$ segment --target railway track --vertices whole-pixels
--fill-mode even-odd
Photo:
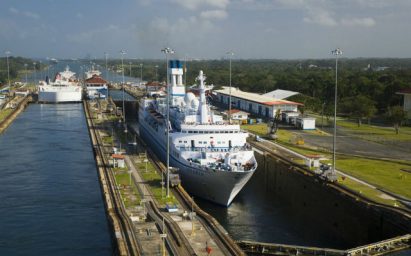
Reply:
[[[118,252],[121,255],[129,255],[134,256],[141,255],[141,248],[140,248],[134,233],[134,227],[123,206],[120,202],[122,202],[121,197],[114,187],[115,179],[112,172],[107,168],[108,164],[107,160],[104,155],[104,149],[101,148],[102,143],[100,138],[97,134],[95,126],[90,113],[89,107],[87,102],[83,101],[84,108],[91,138],[98,168],[102,170],[104,177],[100,177],[102,186],[104,191],[104,196],[106,199],[106,204],[108,213],[113,223],[115,234],[117,240]]]
[[[210,215],[201,209],[184,189],[183,187],[177,186],[176,188],[171,188],[174,195],[182,205],[183,208],[189,211],[192,209],[196,212],[197,218],[203,225],[207,230],[208,233],[212,236],[219,247],[224,253],[226,255],[233,255],[237,256],[246,255],[230,236],[222,229],[220,227],[219,223]],[[156,167],[157,171],[161,172],[166,173],[166,167],[162,163],[150,149],[146,147],[151,161]],[[144,142],[139,138],[140,141],[144,146]]]

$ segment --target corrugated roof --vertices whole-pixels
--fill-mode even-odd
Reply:
[[[246,100],[251,101],[262,104],[271,106],[274,105],[303,105],[303,104],[295,102],[279,99],[274,99],[271,97],[266,96],[254,93],[246,92],[242,91],[237,88],[231,88],[231,96]],[[225,95],[229,95],[230,91],[229,87],[222,87],[224,88],[220,90],[216,90],[217,93],[220,93]]]
[[[263,96],[271,97],[277,99],[285,99],[297,94],[300,94],[297,92],[291,91],[279,89],[263,94]]]

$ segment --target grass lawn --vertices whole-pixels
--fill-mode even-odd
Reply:
[[[130,186],[130,176],[128,172],[118,170],[114,172],[117,185],[120,187],[120,193],[124,203],[125,207],[128,208],[132,206],[136,206],[140,204],[140,202],[141,198],[137,188],[133,182],[132,180],[131,183],[131,189]],[[135,197],[134,201],[131,200],[131,195]]]
[[[411,173],[404,172],[399,169],[411,170],[411,162],[403,161],[403,164],[379,160],[374,160],[352,157],[337,157],[337,169],[376,186],[411,199]],[[294,143],[295,137],[291,131],[279,129],[277,133],[278,137],[277,142],[282,145],[294,151],[304,155],[311,154],[320,154],[326,157],[330,158],[331,154],[328,152],[311,149],[302,145],[298,145]],[[337,121],[346,127],[357,131],[364,136],[382,136],[386,138],[395,137],[395,133],[389,129],[376,127],[367,125],[363,125],[359,129],[356,124],[346,121]],[[378,202],[385,203],[392,205],[394,201],[386,199],[380,197],[381,192],[373,189],[351,180],[347,179],[342,183],[346,186],[365,195]],[[243,125],[242,128],[258,135],[266,138],[267,129],[265,124],[256,124],[254,125]],[[398,139],[411,139],[411,130],[407,127],[402,135]],[[378,134],[373,135],[371,133]]]
[[[411,127],[400,127],[399,134],[396,134],[394,128],[390,127],[382,127],[374,126],[366,124],[362,124],[359,128],[357,123],[352,122],[348,121],[344,121],[340,120],[342,121],[337,121],[337,125],[344,128],[348,129],[354,136],[358,136],[365,140],[369,140],[378,142],[391,141],[407,141],[411,142]]]
[[[372,160],[360,158],[343,158],[338,160],[336,165],[337,169],[374,185],[380,188],[383,188],[396,194],[404,196],[411,199],[411,174],[400,170],[401,169],[411,169],[411,163],[407,163],[401,164],[378,160]]]
[[[166,203],[177,204],[178,202],[170,192],[170,198],[166,198],[166,185],[164,185],[164,189],[162,189],[161,181],[162,181],[161,175],[157,173],[157,172],[150,162],[148,162],[147,165],[147,173],[145,170],[145,163],[140,164],[139,163],[137,167],[142,177],[147,183],[147,184],[153,195],[157,201],[160,205],[165,206]],[[166,176],[164,176],[164,182],[166,182]]]
[[[367,186],[357,182],[348,178],[347,177],[344,181],[340,178],[339,177],[338,182],[344,186],[365,196],[366,197],[371,199],[376,202],[388,205],[395,206],[395,205],[399,206],[402,205],[395,200],[393,200],[386,198],[384,198],[380,192]]]
[[[14,109],[3,109],[5,110],[0,110],[0,121],[4,121],[2,120],[7,117],[13,110]]]

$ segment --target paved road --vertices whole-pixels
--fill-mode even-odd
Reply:
[[[368,157],[385,158],[408,160],[411,158],[411,142],[391,143],[383,144],[365,140],[354,136],[344,129],[337,127],[337,146],[336,151],[341,153],[359,155]],[[292,131],[300,135],[304,138],[305,144],[323,149],[332,150],[332,129],[323,129],[331,135],[327,136],[321,135],[317,135],[299,130],[294,130]]]

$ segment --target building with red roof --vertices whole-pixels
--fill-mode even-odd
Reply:
[[[220,102],[227,105],[229,104],[230,92],[231,94],[231,101],[232,107],[238,109],[243,110],[256,115],[268,118],[273,118],[276,114],[277,110],[280,110],[281,112],[286,111],[298,112],[298,106],[302,106],[304,104],[295,102],[282,99],[276,99],[272,97],[264,95],[242,91],[237,88],[231,88],[231,93],[229,87],[223,87],[223,89],[214,91],[216,94],[216,99]]]

